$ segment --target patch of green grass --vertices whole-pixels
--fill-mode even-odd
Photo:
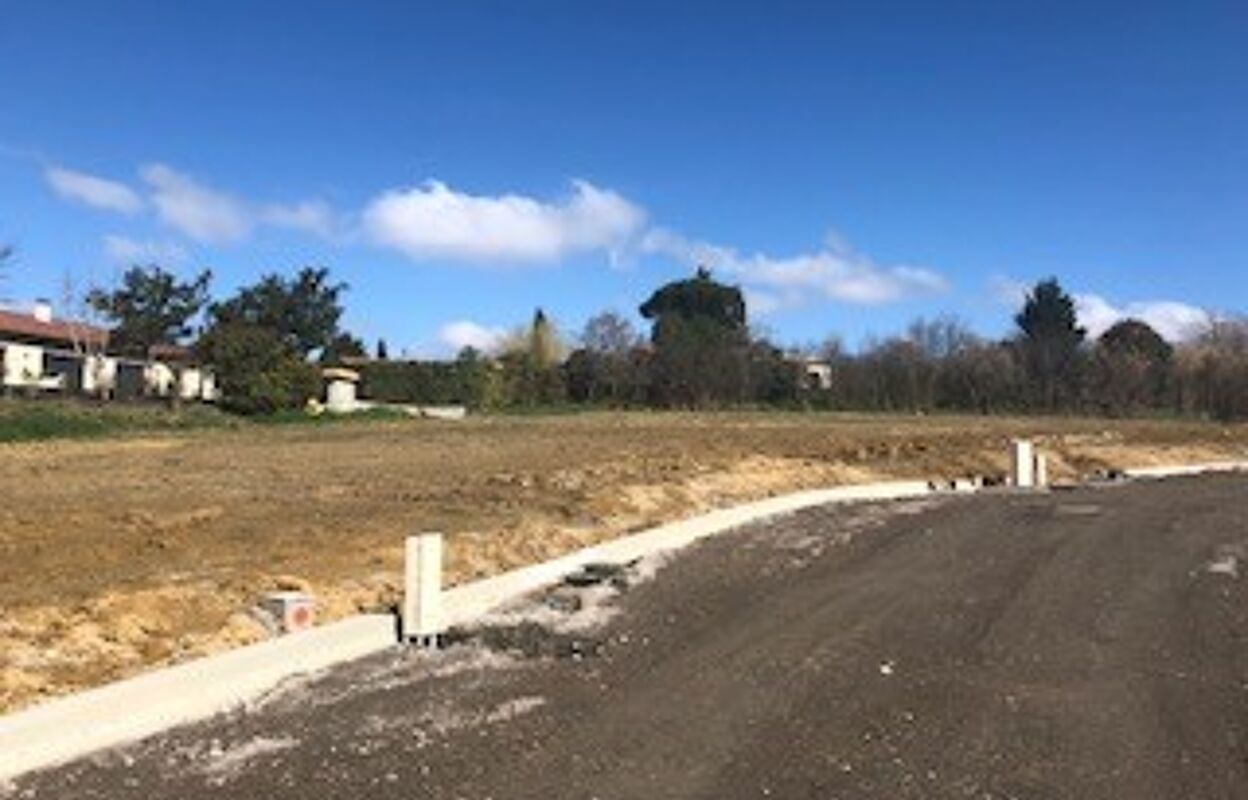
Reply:
[[[241,424],[238,420],[212,407],[188,405],[176,410],[156,405],[115,403],[111,404],[95,404],[48,400],[20,401],[0,401],[0,442],[17,442],[67,438],[92,438],[138,432],[156,432],[231,427]]]
[[[302,410],[283,410],[267,415],[259,415],[247,418],[252,422],[264,425],[330,425],[365,422],[412,420],[410,416],[398,409],[376,408],[347,414],[338,414],[327,412],[314,415]]]

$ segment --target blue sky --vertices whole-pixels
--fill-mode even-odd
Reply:
[[[1242,3],[946,3],[344,2],[31,2],[0,1],[0,235],[20,248],[3,293],[16,300],[60,295],[67,273],[78,285],[109,282],[130,260],[159,260],[186,274],[211,266],[219,295],[264,273],[323,263],[351,285],[346,324],[369,341],[384,336],[392,349],[433,355],[522,322],[540,305],[573,332],[598,309],[632,312],[654,287],[704,261],[748,291],[754,319],[784,344],[894,333],[915,316],[954,312],[988,335],[1006,331],[1018,286],[1053,273],[1079,295],[1084,318],[1096,329],[1122,314],[1142,315],[1177,336],[1201,309],[1244,311],[1248,269],[1248,10]]]

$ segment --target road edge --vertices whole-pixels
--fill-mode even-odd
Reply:
[[[398,645],[397,619],[388,613],[352,617],[312,629],[149,672],[0,717],[0,782],[100,751],[138,741],[174,727],[206,719],[251,701],[288,679],[358,659]],[[447,626],[468,624],[499,606],[558,580],[589,562],[628,562],[645,555],[677,549],[703,538],[723,533],[747,524],[818,505],[841,502],[900,499],[934,492],[932,484],[916,481],[899,481],[802,491],[722,509],[591,546],[560,557],[447,590],[443,602]]]
[[[0,717],[0,783],[116,746],[136,742],[171,728],[206,719],[251,701],[288,679],[359,659],[398,645],[398,620],[388,613],[352,617],[305,631],[147,673]],[[802,491],[722,509],[598,544],[543,562],[446,590],[443,601],[446,625],[462,627],[506,603],[557,581],[591,562],[621,563],[657,553],[679,549],[701,539],[811,507],[839,503],[906,499],[951,491],[947,486],[921,481],[894,481]],[[1123,470],[1126,477],[1151,479],[1248,469],[1248,460]]]

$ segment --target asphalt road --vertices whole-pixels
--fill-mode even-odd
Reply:
[[[1248,598],[1239,570],[1248,570],[1248,478],[1209,477],[1029,495],[981,496],[887,505],[817,509],[697,545],[650,576],[647,564],[629,574],[628,586],[564,589],[437,654],[393,652],[284,689],[252,709],[20,781],[6,790],[12,796],[60,798],[717,798],[1248,798]]]

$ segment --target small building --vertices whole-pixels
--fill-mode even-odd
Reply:
[[[181,345],[158,344],[150,347],[144,373],[144,383],[148,394],[159,397],[171,397],[176,392],[178,398],[184,401],[198,401],[211,402],[216,401],[216,387],[214,374],[199,363],[192,349]]]
[[[359,410],[361,405],[357,397],[357,389],[360,379],[360,372],[342,367],[330,367],[322,370],[322,376],[326,383],[326,410],[335,413],[349,413]]]
[[[805,388],[820,391],[830,391],[833,387],[833,376],[832,367],[829,362],[816,359],[806,359],[803,364],[803,375]]]
[[[0,309],[0,348],[3,366],[3,385],[6,390],[16,389],[66,392],[101,391],[111,367],[101,359],[108,344],[109,332],[105,329],[76,321],[53,320],[51,305],[40,300],[29,313]]]
[[[176,394],[182,400],[212,402],[217,396],[215,380],[211,372],[196,362],[191,349],[173,344],[152,347],[146,359],[127,358],[108,354],[110,331],[79,321],[53,319],[50,303],[39,301],[29,313],[0,309],[0,358],[4,392],[52,392],[68,395],[84,395],[107,399],[170,398]]]

